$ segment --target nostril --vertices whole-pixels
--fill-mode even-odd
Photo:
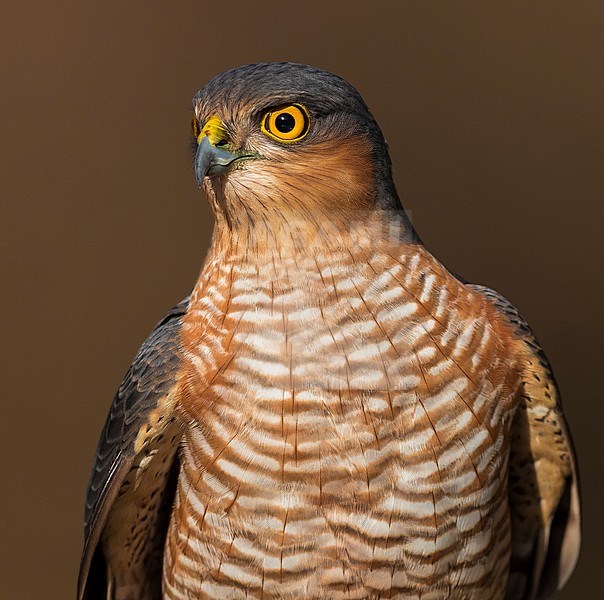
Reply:
[[[228,144],[228,140],[226,139],[221,139],[214,145],[217,147],[223,147],[227,145]]]

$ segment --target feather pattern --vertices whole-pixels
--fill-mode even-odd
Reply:
[[[78,598],[93,600],[107,597],[106,588],[113,588],[109,599],[120,598],[116,591],[119,586],[120,564],[125,562],[129,567],[121,569],[130,585],[138,586],[148,575],[161,569],[161,556],[167,510],[164,505],[170,502],[170,486],[166,484],[180,436],[179,427],[174,421],[169,397],[178,375],[178,330],[190,299],[186,298],[172,309],[156,326],[137,354],[115,396],[98,445],[89,484],[85,509],[85,541],[78,586]],[[158,597],[156,592],[145,597]],[[140,564],[138,571],[132,564]]]
[[[187,385],[180,408],[192,426],[185,432],[181,472],[167,540],[164,567],[164,597],[243,597],[248,594],[282,598],[367,597],[383,594],[401,598],[430,593],[435,597],[496,597],[505,587],[511,542],[507,496],[507,464],[509,432],[519,383],[510,330],[487,299],[460,283],[420,246],[407,247],[397,254],[379,244],[370,251],[279,258],[275,254],[210,258],[195,290],[181,332]]]

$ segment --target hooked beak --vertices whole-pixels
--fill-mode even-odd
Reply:
[[[225,128],[221,121],[217,116],[213,116],[207,121],[197,139],[198,144],[195,159],[195,169],[196,179],[199,187],[201,187],[205,177],[219,174],[225,171],[235,162],[246,158],[254,158],[256,155],[248,154],[237,154],[227,150],[229,139]]]
[[[198,144],[195,160],[195,173],[198,186],[201,187],[203,180],[206,176],[214,175],[225,171],[230,165],[241,157],[217,146],[213,145],[207,136],[203,136],[201,140]]]

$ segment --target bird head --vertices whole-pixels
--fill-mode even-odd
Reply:
[[[231,225],[261,221],[265,223],[332,220],[343,214],[378,209],[401,209],[392,180],[390,158],[380,129],[360,95],[353,86],[334,74],[309,66],[291,63],[265,63],[239,67],[215,76],[193,98],[193,134],[195,146],[195,171],[198,184],[203,187],[218,218],[222,218]]]

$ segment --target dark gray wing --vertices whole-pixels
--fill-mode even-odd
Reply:
[[[479,285],[468,285],[487,297],[506,318],[511,325],[522,346],[521,359],[521,396],[510,434],[509,496],[512,525],[512,547],[511,570],[507,593],[507,599],[529,600],[549,598],[566,583],[574,569],[579,555],[581,540],[581,524],[578,474],[576,458],[569,429],[562,411],[558,389],[549,361],[527,323],[514,306],[497,292]]]
[[[100,541],[104,531],[110,530],[108,548],[116,565],[120,566],[119,545],[130,555],[130,561],[138,561],[140,569],[148,569],[164,540],[158,540],[166,526],[165,512],[171,502],[174,466],[180,431],[172,415],[173,401],[171,394],[176,386],[179,370],[178,333],[189,302],[188,297],[170,311],[156,326],[137,354],[116,394],[100,438],[89,483],[85,508],[85,539],[78,584],[78,600],[107,599],[108,576],[107,557]],[[153,566],[151,577],[156,577],[157,565]]]

